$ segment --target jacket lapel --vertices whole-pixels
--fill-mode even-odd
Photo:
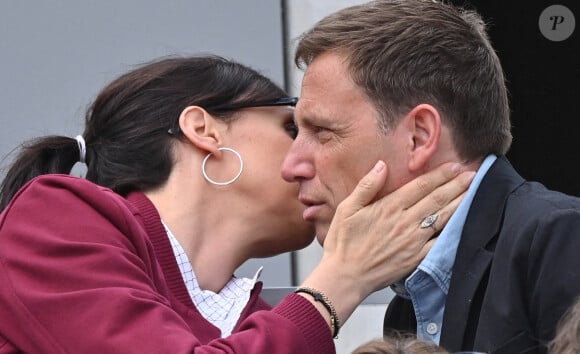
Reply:
[[[466,345],[465,341],[472,341],[475,333],[466,333],[476,328],[476,323],[469,323],[471,307],[474,303],[474,297],[478,288],[482,282],[488,283],[484,276],[492,263],[495,241],[502,222],[505,203],[510,193],[524,181],[515,171],[504,157],[499,157],[494,163],[482,181],[472,203],[464,226],[453,269],[449,292],[447,296],[442,329],[440,344],[450,351],[459,351]]]

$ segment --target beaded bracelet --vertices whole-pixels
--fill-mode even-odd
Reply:
[[[326,295],[319,291],[315,289],[307,287],[299,287],[293,292],[298,293],[305,293],[311,295],[316,302],[320,302],[328,311],[330,315],[330,323],[333,330],[333,338],[337,338],[340,327],[338,317],[336,311],[334,307]]]

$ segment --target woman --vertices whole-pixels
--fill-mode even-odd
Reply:
[[[334,353],[333,336],[359,303],[372,292],[396,280],[412,269],[430,247],[435,228],[418,228],[415,220],[438,211],[442,226],[458,203],[456,198],[467,187],[469,175],[463,175],[442,186],[414,206],[420,198],[459,173],[448,166],[424,178],[419,189],[412,185],[364,209],[384,183],[387,171],[381,161],[340,208],[326,242],[324,258],[296,294],[289,295],[269,312],[270,307],[259,298],[261,283],[231,277],[237,267],[250,258],[269,256],[302,248],[313,240],[313,228],[300,218],[304,207],[297,200],[297,186],[283,182],[278,169],[296,132],[292,117],[295,100],[254,70],[220,57],[168,58],[150,63],[113,80],[97,97],[86,116],[86,127],[82,137],[42,137],[24,148],[4,179],[0,197],[0,283],[0,353],[18,352],[175,353]],[[78,160],[87,164],[86,180],[66,175]],[[329,299],[325,294],[338,284],[352,289],[346,297]],[[368,220],[378,220],[369,231]]]

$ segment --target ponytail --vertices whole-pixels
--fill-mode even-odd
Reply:
[[[0,211],[2,211],[8,204],[17,191],[29,181],[38,176],[45,174],[69,174],[72,168],[79,159],[79,143],[73,138],[58,136],[47,136],[31,140],[23,144],[18,155],[12,163],[4,179],[0,185]]]

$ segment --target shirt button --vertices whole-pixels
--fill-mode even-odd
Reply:
[[[435,335],[438,331],[438,325],[436,323],[432,322],[428,324],[426,329],[427,333],[431,335]]]

